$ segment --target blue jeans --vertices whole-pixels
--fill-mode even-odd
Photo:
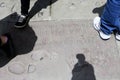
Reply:
[[[104,9],[103,13],[101,17],[101,31],[107,35],[111,34],[114,30],[118,32],[120,35],[120,0],[107,0],[107,2]]]

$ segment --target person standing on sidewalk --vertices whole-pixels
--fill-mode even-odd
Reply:
[[[95,17],[93,21],[94,28],[98,31],[100,37],[104,40],[108,40],[111,36],[111,35],[114,31],[115,35],[115,38],[120,41],[120,0],[107,0],[107,2],[104,9],[103,13],[101,17]]]
[[[15,24],[16,29],[17,28],[21,28],[25,27],[28,21],[28,15],[29,11],[28,13],[30,5],[30,0],[21,0],[21,15],[19,15],[19,17],[16,23]]]

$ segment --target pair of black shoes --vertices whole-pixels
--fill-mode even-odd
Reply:
[[[18,28],[23,28],[27,25],[29,20],[28,15],[17,15],[19,16],[17,22],[15,23],[15,27]]]
[[[7,56],[6,57],[10,59],[15,57],[16,55],[14,45],[12,41],[11,35],[9,34],[4,34],[4,37],[5,35],[8,39],[6,43],[0,46],[0,50],[1,48],[2,52],[5,52],[3,53]],[[2,53],[1,52],[1,54],[2,54]]]

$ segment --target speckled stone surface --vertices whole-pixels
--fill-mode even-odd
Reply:
[[[71,80],[72,76],[72,72],[73,68],[77,62],[77,60],[76,55],[80,53],[85,55],[86,61],[90,63],[93,66],[96,79],[97,80],[118,80],[120,79],[119,74],[120,76],[119,68],[120,64],[119,63],[120,59],[118,43],[114,38],[114,35],[112,35],[111,39],[106,41],[101,40],[99,37],[98,33],[94,29],[92,25],[92,20],[65,20],[61,21],[48,21],[34,22],[30,22],[30,30],[27,28],[21,30],[15,29],[14,28],[13,32],[11,31],[13,37],[14,43],[16,43],[16,50],[22,54],[23,55],[19,55],[6,64],[4,67],[0,68],[0,74],[1,80],[52,80]],[[36,33],[33,34],[36,35],[37,39],[34,46],[33,45],[33,50],[29,51],[30,42],[28,47],[27,44],[29,41],[35,37],[28,36],[32,38],[24,39],[23,38],[27,36],[24,34],[29,34],[29,32],[33,33],[32,32],[32,31]],[[18,42],[21,42],[24,41],[24,42],[25,43],[20,45]],[[17,43],[18,38],[21,41],[18,41]],[[21,53],[25,52],[24,54]],[[22,32],[21,34],[19,33]]]
[[[102,12],[106,0],[99,0],[101,1],[95,0],[57,0],[59,1],[54,0],[49,2],[53,4],[52,5],[48,5],[44,4],[44,8],[39,7],[38,4],[39,4],[41,3],[41,0],[31,0],[31,5],[30,10],[33,6],[33,10],[32,10],[31,14],[34,14],[27,27],[23,29],[15,29],[14,26],[14,22],[15,24],[17,18],[17,14],[13,12],[21,13],[20,12],[20,0],[1,0],[0,3],[0,34],[7,33],[5,32],[10,32],[14,43],[15,49],[16,51],[19,55],[14,58],[6,63],[3,67],[0,68],[0,80],[72,80],[73,74],[72,76],[72,71],[77,61],[76,55],[80,53],[85,55],[86,61],[90,63],[93,67],[96,80],[119,80],[120,70],[119,68],[120,64],[119,65],[120,59],[120,42],[115,40],[114,34],[110,39],[111,40],[104,41],[100,39],[98,33],[94,30],[92,22],[93,18],[97,15],[101,16],[101,10]],[[38,12],[35,14],[33,13],[36,8]],[[34,7],[34,3],[35,3],[38,5]]]
[[[100,13],[101,9],[103,9],[104,3],[105,5],[106,0],[98,0],[100,1],[96,0],[30,0],[30,7],[29,11],[31,11],[31,14],[35,16],[30,20],[34,21],[45,20],[55,20],[72,19],[91,19]],[[20,13],[21,9],[20,11],[20,0],[1,0],[0,3],[0,19],[4,18],[5,17],[10,14],[14,13],[15,12]]]

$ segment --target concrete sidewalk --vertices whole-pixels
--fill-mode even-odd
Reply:
[[[86,61],[90,63],[93,67],[96,80],[119,80],[120,70],[119,68],[120,64],[119,65],[120,60],[119,49],[120,51],[119,45],[120,43],[114,39],[114,35],[112,35],[111,39],[106,41],[101,40],[98,35],[98,34],[94,29],[92,25],[92,20],[64,20],[60,21],[48,21],[30,22],[30,25],[24,29],[17,29],[13,28],[11,31],[15,45],[17,51],[23,55],[19,55],[13,59],[7,64],[4,67],[0,68],[0,80],[72,80],[73,74],[72,76],[72,71],[77,61],[76,55],[80,53],[84,55],[86,59]]]
[[[115,40],[115,38],[113,34],[111,38],[112,39],[105,41],[101,40],[99,37],[98,33],[94,29],[92,25],[92,21],[95,16],[98,15],[100,16],[105,4],[106,0],[51,0],[49,1],[56,1],[50,5],[44,3],[42,7],[37,4],[41,4],[41,1],[46,1],[44,0],[31,0],[31,16],[32,18],[27,27],[23,29],[16,29],[14,28],[14,24],[16,21],[16,12],[20,13],[20,0],[1,0],[0,3],[0,34],[7,33],[5,32],[10,32],[11,36],[12,36],[16,51],[19,55],[14,58],[8,62],[8,60],[3,67],[0,68],[0,80],[77,80],[73,78],[80,75],[79,74],[79,69],[77,70],[77,74],[76,71],[74,76],[74,71],[77,63],[79,63],[79,59],[77,57],[78,54],[82,54],[85,56],[86,62],[88,62],[93,68],[94,69],[92,73],[95,75],[96,80],[120,80],[120,67],[119,69],[120,63],[119,65],[120,59],[120,42]]]
[[[30,0],[30,9],[29,9],[31,14],[34,14],[34,18],[33,16],[32,21],[49,20],[56,20],[73,19],[91,19],[97,15],[97,13],[100,15],[103,8],[105,4],[106,0]],[[7,15],[11,14],[15,12],[20,13],[20,0],[1,0],[0,3],[0,19],[4,18]]]

